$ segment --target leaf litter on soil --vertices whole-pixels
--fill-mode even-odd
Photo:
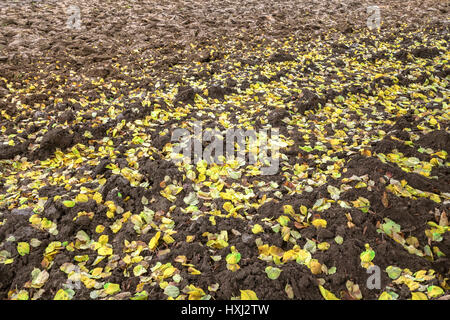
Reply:
[[[1,75],[0,195],[0,299],[182,299],[328,299],[436,299],[449,295],[449,182],[448,27],[437,24],[419,28],[412,21],[376,31],[323,28],[322,36],[306,38],[287,32],[256,42],[221,38],[217,43],[189,42],[191,50],[204,52],[198,58],[163,62],[169,66],[155,78],[152,73],[160,62],[136,57],[141,63],[128,67],[123,57],[111,61],[106,72],[72,69],[72,62],[54,62],[44,71],[45,60],[36,60],[37,69],[18,78],[11,59]],[[205,162],[176,165],[171,158],[173,130],[181,127],[192,131],[199,120],[205,130],[278,128],[281,136],[279,156],[280,166],[277,175],[261,176],[262,162],[252,165],[229,161],[222,164]],[[372,266],[380,267],[380,288],[370,288],[367,284]]]

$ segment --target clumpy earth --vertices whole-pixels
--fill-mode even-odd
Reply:
[[[450,292],[449,275],[450,241],[448,219],[450,199],[450,172],[448,3],[440,1],[249,1],[78,1],[81,21],[80,29],[66,28],[66,20],[74,12],[70,1],[41,1],[5,1],[0,8],[0,299],[346,299],[447,299]],[[278,151],[269,156],[280,161],[277,174],[261,175],[265,158],[253,163],[178,163],[174,160],[172,134],[181,127],[192,133],[199,122],[205,130],[279,130]],[[368,5],[380,7],[381,29],[367,29]]]

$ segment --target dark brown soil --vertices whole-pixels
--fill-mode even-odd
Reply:
[[[448,26],[444,23],[449,5],[440,1],[379,1],[383,23],[379,31],[366,30],[368,1],[312,1],[224,1],[80,1],[82,30],[65,29],[67,9],[71,1],[34,1],[18,6],[15,0],[0,4],[0,293],[0,299],[34,298],[50,300],[72,283],[66,265],[80,268],[81,279],[73,289],[73,299],[127,299],[146,291],[148,299],[168,299],[164,289],[167,283],[180,289],[180,298],[228,299],[241,297],[241,290],[253,290],[259,299],[324,299],[318,287],[322,286],[341,299],[358,299],[347,287],[350,280],[359,287],[363,299],[379,299],[389,292],[400,299],[411,299],[419,290],[432,299],[448,294],[450,243],[448,224],[450,183],[449,165],[450,139],[448,120]],[[201,166],[177,166],[170,158],[171,136],[175,129],[185,128],[191,131],[198,120],[205,128],[225,131],[230,128],[278,128],[285,143],[277,175],[256,175],[248,164],[238,169],[223,165],[228,171],[201,171]],[[281,254],[304,249],[323,267],[317,272],[311,265],[261,256],[265,244]],[[367,285],[368,274],[360,259],[368,244],[375,254],[372,263],[381,269],[381,288],[371,289]],[[393,266],[412,274],[425,270],[430,278],[413,280],[412,286],[391,280],[386,269]],[[236,271],[231,270],[225,258],[235,249],[242,255]],[[391,220],[401,228],[393,237],[381,227]],[[49,273],[41,285],[32,283],[36,270]],[[281,269],[280,276],[272,281],[265,272],[268,266]],[[109,294],[103,289],[108,283],[120,285],[120,291]],[[25,255],[19,248],[24,242],[31,246]],[[315,225],[315,219],[326,220],[326,228]],[[409,242],[418,253],[410,252],[402,242]],[[429,290],[438,287],[443,291],[434,297]],[[226,245],[215,241],[226,233]],[[102,245],[114,251],[100,255]],[[85,234],[93,243],[83,246]],[[204,291],[196,297],[192,286]],[[263,232],[253,231],[256,224],[262,226]],[[309,216],[302,218],[302,207],[306,208]],[[296,215],[287,214],[289,204]]]

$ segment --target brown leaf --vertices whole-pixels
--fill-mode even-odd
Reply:
[[[389,206],[388,197],[386,192],[384,192],[382,197],[381,200],[382,203],[385,208],[387,208]]]
[[[439,222],[439,225],[444,227],[447,226],[448,226],[448,219],[446,214],[444,210],[441,214]]]

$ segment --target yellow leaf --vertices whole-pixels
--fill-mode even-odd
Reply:
[[[412,300],[428,300],[427,296],[424,293],[420,292],[413,292],[411,293],[412,295]]]
[[[324,251],[328,250],[330,246],[330,244],[326,242],[323,242],[319,244],[318,243],[317,247],[319,250]]]
[[[115,212],[117,208],[114,202],[112,201],[107,201],[103,204],[109,208],[109,210]]]
[[[187,292],[189,295],[188,299],[191,300],[198,300],[202,297],[205,296],[205,292],[200,288],[193,286],[195,285],[191,285],[187,288],[189,288],[189,291]]]
[[[303,264],[307,264],[308,265],[311,260],[311,253],[306,250],[302,249],[300,249],[297,255],[297,263]]]
[[[262,225],[256,224],[255,224],[252,229],[252,232],[255,234],[257,234],[265,231],[264,230],[261,226]]]
[[[91,273],[92,277],[96,277],[100,276],[101,272],[102,274],[103,268],[97,267],[98,268],[93,268],[95,269],[91,270]]]
[[[93,200],[94,200],[98,203],[96,204],[100,204],[102,201],[102,195],[98,192],[96,192],[93,196]]]
[[[427,270],[421,270],[417,271],[414,275],[414,276],[418,281],[423,280],[423,279],[427,272]]]
[[[187,257],[185,256],[180,256],[182,255],[178,256],[174,259],[175,262],[182,263],[182,264],[186,263],[187,259]]]
[[[435,298],[440,296],[444,294],[444,290],[438,286],[436,286],[432,285],[427,288],[427,293],[429,298]]]
[[[316,228],[323,227],[321,228],[326,228],[327,226],[327,221],[323,219],[316,219],[312,221],[312,226],[313,224]]]
[[[338,298],[332,293],[323,287],[324,286],[319,285],[319,288],[320,292],[326,301],[327,300],[341,300]]]
[[[337,139],[330,139],[329,142],[332,146],[335,146],[339,144],[341,142]]]
[[[115,294],[121,290],[119,284],[110,283],[106,283],[104,286],[104,292],[109,295]]]
[[[285,205],[283,206],[284,210],[284,213],[287,214],[291,215],[295,215],[295,212],[292,206],[290,205]]]
[[[14,296],[10,299],[13,300],[27,300],[29,299],[29,295],[27,291],[23,290],[20,290],[17,294],[13,295]]]
[[[65,290],[61,289],[55,294],[54,300],[70,300],[69,294],[65,291]]]
[[[297,254],[294,250],[290,250],[285,252],[284,252],[282,260],[284,261],[282,262],[286,262],[294,259],[295,257],[296,259]]]
[[[176,241],[170,236],[172,235],[167,234],[166,233],[163,237],[163,239],[167,244],[171,244],[172,243]]]
[[[270,255],[269,248],[270,247],[266,244],[258,246],[258,248],[259,254],[266,255],[266,256]]]
[[[312,259],[310,262],[310,267],[309,265],[311,272],[315,275],[320,274],[322,272],[321,267],[322,267],[320,263],[315,259]]]
[[[188,268],[188,272],[189,272],[194,275],[200,275],[201,273],[200,271],[192,267],[190,267]]]
[[[223,204],[223,208],[228,212],[231,212],[234,207],[232,203],[230,202],[226,202]]]
[[[306,216],[307,214],[307,207],[303,205],[300,206],[300,211],[302,215]]]
[[[108,255],[112,255],[113,251],[113,249],[105,246],[98,248],[98,254],[104,256]]]
[[[440,203],[441,201],[441,200],[439,196],[435,194],[431,194],[429,197],[429,199],[437,203]]]
[[[161,235],[161,232],[159,231],[155,234],[154,238],[153,236],[149,243],[149,249],[153,251],[157,247],[159,239]]]
[[[284,253],[283,249],[280,248],[276,246],[271,246],[269,249],[269,254],[273,256],[277,256],[282,257]]]
[[[28,243],[26,242],[19,242],[17,245],[17,250],[20,255],[23,256],[26,254],[29,254],[30,251],[30,247]]]
[[[255,292],[251,290],[240,290],[241,294],[241,300],[259,300]]]
[[[393,297],[388,293],[384,291],[379,297],[378,300],[393,300]]]
[[[82,275],[81,280],[87,289],[93,288],[96,284],[96,281],[93,279],[88,278],[90,277],[83,276]]]
[[[240,266],[237,264],[227,264],[226,266],[228,270],[233,271],[231,272],[235,272],[240,269]]]
[[[109,239],[108,235],[101,235],[99,238],[98,242],[103,245],[106,245],[104,244],[108,243]]]
[[[163,277],[166,278],[172,276],[177,269],[174,267],[170,267],[166,269],[165,269],[163,273]]]
[[[82,202],[80,203],[88,202],[89,200],[88,196],[85,194],[78,194],[75,199],[76,202]]]

